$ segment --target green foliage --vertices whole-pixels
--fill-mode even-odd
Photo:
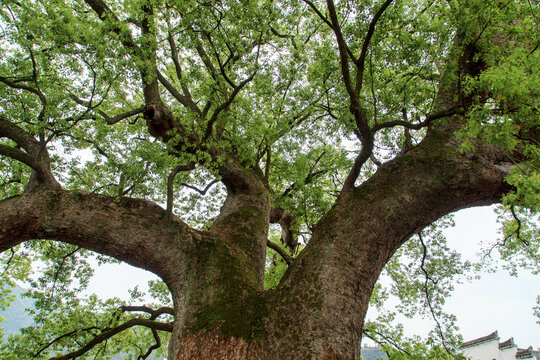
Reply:
[[[450,359],[456,354],[461,341],[455,322],[455,316],[444,312],[443,307],[455,284],[472,279],[475,268],[470,262],[461,260],[460,254],[448,247],[442,230],[454,225],[451,217],[445,217],[422,231],[419,236],[414,237],[401,247],[387,264],[371,298],[371,306],[376,309],[379,315],[375,321],[367,324],[366,331],[368,337],[395,350],[396,343],[403,347],[397,355],[405,353],[414,354],[427,359],[431,356]],[[409,318],[416,316],[430,319],[433,324],[433,329],[430,333],[427,342],[420,342],[418,338],[406,339],[402,325],[396,323],[397,313]],[[394,298],[398,303],[393,311],[389,306]],[[434,352],[445,350],[436,356]]]
[[[519,270],[526,270],[531,271],[534,275],[540,273],[540,244],[537,242],[540,237],[539,227],[540,221],[539,214],[529,209],[523,208],[511,207],[498,209],[499,217],[498,222],[501,223],[501,239],[494,244],[484,244],[483,249],[484,258],[491,259],[502,258],[501,266],[513,276],[517,276]]]
[[[337,55],[338,49],[334,34],[306,4],[294,1],[213,1],[151,0],[155,13],[151,20],[139,0],[107,1],[116,18],[107,15],[102,21],[84,1],[28,1],[4,0],[0,6],[0,24],[7,34],[0,38],[0,77],[33,86],[34,92],[0,81],[0,113],[43,142],[51,154],[52,171],[65,188],[84,190],[114,196],[138,197],[165,204],[168,176],[175,167],[197,161],[197,169],[179,173],[174,180],[174,211],[199,230],[209,228],[226,196],[223,185],[210,186],[227,154],[235,154],[245,167],[267,173],[272,202],[298,219],[292,230],[307,243],[313,226],[333,205],[360,147]],[[539,272],[538,213],[540,201],[539,149],[533,135],[537,132],[540,107],[540,65],[538,7],[527,1],[398,1],[394,1],[377,25],[366,58],[362,90],[359,97],[371,127],[402,120],[407,124],[420,124],[435,108],[438,86],[444,81],[459,86],[463,96],[476,101],[467,111],[466,126],[461,130],[463,151],[488,144],[504,152],[507,181],[515,190],[504,198],[501,244],[486,244],[486,253],[496,248],[511,273],[524,266]],[[399,250],[384,270],[388,283],[378,283],[372,296],[372,305],[382,310],[381,317],[367,326],[367,333],[381,343],[390,338],[387,349],[391,359],[451,359],[459,340],[453,317],[443,312],[444,302],[457,282],[470,278],[474,265],[464,261],[448,247],[440,231],[450,223],[446,219],[422,231],[423,241],[414,237]],[[92,275],[90,251],[54,242],[34,241],[0,254],[0,309],[10,304],[9,289],[15,281],[24,281],[33,288],[27,295],[36,302],[32,314],[37,325],[7,339],[1,350],[7,359],[28,357],[62,334],[73,333],[41,351],[37,359],[79,346],[99,333],[98,327],[113,326],[131,317],[117,311],[124,301],[79,297]],[[145,105],[140,81],[149,83],[158,77],[157,71],[192,99],[199,112],[181,102],[174,94],[163,90],[162,98],[185,133],[173,132],[167,145],[151,137],[141,114],[110,124],[110,119]],[[381,2],[357,1],[338,4],[344,38],[355,57],[361,53],[364,37]],[[424,138],[426,129],[410,130],[410,139],[399,125],[375,133],[374,158],[363,167],[358,182],[366,181],[377,171],[377,164],[398,157],[409,139],[414,146]],[[455,56],[454,41],[458,32],[467,44],[480,48],[486,69],[478,77],[458,78],[442,59]],[[141,354],[154,341],[147,330],[128,330],[86,356],[98,359],[117,353]],[[30,178],[29,167],[4,155],[0,157],[0,197],[5,198],[21,194]],[[416,314],[433,319],[434,329],[429,342],[405,338],[401,327],[393,323],[398,312],[410,317]],[[287,264],[272,250],[268,250],[265,289],[277,287]],[[162,282],[151,282],[150,293],[158,306],[171,304],[168,290]],[[392,293],[400,299],[395,311],[384,312]],[[142,34],[141,21],[152,20],[148,34]],[[144,297],[136,288],[131,293],[134,303]],[[254,75],[232,99],[233,89]],[[201,142],[195,151],[185,139],[196,139]],[[270,240],[280,243],[276,229],[270,229]],[[16,145],[2,137],[0,145]],[[174,38],[177,55],[168,37]],[[99,262],[113,261],[99,256]],[[322,10],[324,2],[314,2]]]
[[[285,262],[277,252],[272,249],[268,249],[266,255],[266,263],[264,281],[264,289],[267,290],[275,288],[279,283],[287,268],[287,264]],[[280,242],[280,236],[276,229],[270,228],[269,240],[275,243],[280,245],[285,252],[288,252],[285,248]]]

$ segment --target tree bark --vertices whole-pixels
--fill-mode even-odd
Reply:
[[[383,267],[397,249],[412,235],[443,215],[468,207],[486,205],[500,201],[501,196],[510,189],[503,180],[504,172],[496,165],[502,160],[494,151],[477,152],[473,155],[461,155],[453,131],[435,131],[418,146],[395,160],[383,165],[375,176],[339,200],[331,210],[316,226],[309,244],[290,267],[277,289],[264,292],[253,283],[237,286],[234,290],[228,282],[223,295],[227,302],[217,302],[212,308],[202,307],[210,312],[201,311],[201,304],[187,310],[191,315],[179,335],[177,345],[172,348],[172,359],[359,359],[363,324],[373,287]],[[201,291],[208,292],[211,287],[206,282]],[[225,272],[224,268],[211,271]]]

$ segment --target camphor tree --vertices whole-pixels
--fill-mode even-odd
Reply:
[[[5,0],[1,2],[0,118],[2,197],[0,204],[0,249],[4,263],[2,283],[27,278],[34,259],[44,274],[33,278],[36,325],[2,346],[2,358],[107,358],[108,354],[130,353],[142,359],[168,339],[168,359],[359,359],[362,335],[381,341],[388,338],[383,324],[363,323],[370,300],[382,305],[383,291],[376,283],[383,269],[409,290],[402,293],[404,304],[423,307],[437,319],[431,358],[451,356],[456,345],[444,337],[453,328],[451,318],[442,318],[440,306],[451,286],[446,281],[466,268],[446,246],[433,222],[460,209],[502,202],[507,210],[503,239],[488,250],[512,261],[512,266],[534,265],[538,258],[537,232],[531,220],[539,206],[539,174],[540,40],[538,3],[528,0],[242,1],[138,0]],[[87,284],[91,271],[87,265],[93,251],[100,261],[121,261],[149,271],[163,279],[150,287],[155,307],[73,296]],[[404,357],[420,357],[425,349],[408,350],[394,338]],[[401,259],[391,258],[399,248]],[[143,295],[133,290],[134,301]]]

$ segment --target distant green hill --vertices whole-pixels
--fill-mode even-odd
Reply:
[[[21,295],[27,291],[25,289],[18,287],[14,287],[10,295],[14,295],[15,299],[5,311],[0,311],[0,316],[4,318],[4,322],[0,322],[0,328],[4,329],[6,335],[12,334],[18,332],[21,328],[30,326],[33,322],[24,309],[29,309],[33,308],[33,300],[32,300]]]
[[[363,360],[387,360],[388,358],[385,353],[380,350],[380,348],[376,347],[363,347],[361,350],[361,354],[363,358]]]

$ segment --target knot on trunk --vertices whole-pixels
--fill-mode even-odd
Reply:
[[[173,116],[171,112],[164,104],[160,103],[153,103],[148,105],[147,105],[143,113],[144,118],[146,122],[149,132],[152,136],[157,138],[161,137],[166,141],[171,138],[170,130],[175,129]]]

